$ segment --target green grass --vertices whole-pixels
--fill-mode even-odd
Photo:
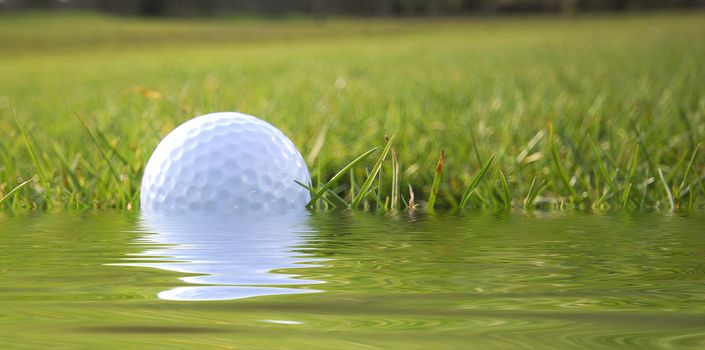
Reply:
[[[262,117],[281,128],[297,144],[314,176],[311,191],[322,195],[310,204],[315,207],[408,208],[412,190],[414,206],[426,206],[428,200],[437,208],[629,208],[702,208],[705,203],[705,154],[700,150],[705,133],[705,13],[563,18],[544,17],[499,19],[375,20],[332,19],[321,23],[300,18],[279,19],[225,18],[214,20],[145,20],[129,18],[108,18],[86,14],[0,16],[0,196],[0,206],[11,209],[94,208],[137,208],[142,168],[161,137],[183,121],[207,112],[233,110]],[[376,146],[376,151],[345,170],[354,159]],[[442,148],[445,154],[442,174],[436,172]],[[396,135],[388,144],[386,135]]]

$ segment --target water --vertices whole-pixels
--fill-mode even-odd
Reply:
[[[475,213],[456,215],[346,213],[317,213],[277,220],[209,220],[140,218],[139,214],[92,212],[79,214],[0,215],[0,348],[173,349],[698,349],[705,349],[705,216],[662,213],[617,214]]]

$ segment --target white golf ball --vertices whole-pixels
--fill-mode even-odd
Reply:
[[[310,198],[309,191],[294,182],[310,183],[310,176],[304,160],[290,139],[274,126],[253,116],[230,112],[222,112],[204,115],[190,120],[177,127],[160,142],[146,165],[141,186],[141,209],[147,213],[180,213],[193,211],[229,213],[264,212],[282,213],[293,210],[302,210]]]

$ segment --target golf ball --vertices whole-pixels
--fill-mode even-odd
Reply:
[[[309,192],[294,181],[310,184],[310,176],[303,158],[289,138],[274,126],[253,116],[231,112],[223,112],[204,115],[190,120],[177,127],[160,142],[146,165],[141,186],[141,209],[147,213],[218,212],[225,213],[264,212],[282,213],[297,209],[301,210],[310,199]]]

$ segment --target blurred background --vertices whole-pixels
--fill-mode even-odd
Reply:
[[[689,8],[705,6],[705,0],[128,0],[122,1],[100,0],[0,0],[0,9],[5,11],[35,9],[87,9],[113,13],[146,16],[204,16],[233,13],[287,14],[294,13],[321,16],[330,15],[379,16],[422,16],[484,14],[505,14],[538,12],[553,13],[566,13],[608,11],[648,10],[668,8]]]

